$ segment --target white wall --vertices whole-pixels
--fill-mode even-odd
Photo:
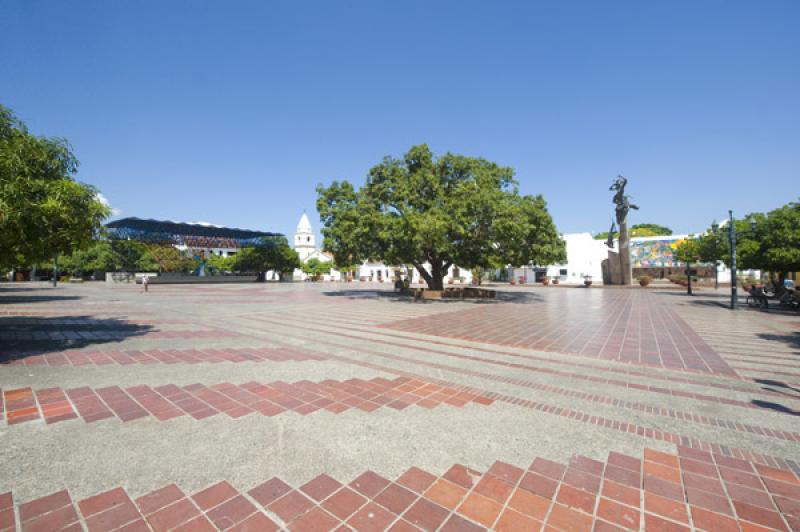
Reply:
[[[580,233],[565,234],[561,236],[566,245],[567,259],[566,264],[551,265],[547,267],[547,275],[550,279],[558,278],[560,283],[571,284],[583,284],[585,275],[592,276],[593,283],[602,284],[602,261],[608,258],[608,249],[604,241],[594,239],[590,232]],[[568,270],[562,275],[561,270]]]
[[[404,266],[388,266],[383,263],[375,263],[365,262],[358,267],[356,277],[358,280],[373,281],[378,281],[380,272],[380,278],[385,282],[394,282],[395,278],[395,271],[400,270],[402,279],[406,279],[409,273]],[[444,278],[445,283],[455,278],[457,273],[464,281],[454,281],[457,283],[469,284],[472,280],[472,274],[470,270],[465,269],[461,269],[456,266],[451,266],[448,270],[447,274]],[[411,268],[410,273],[412,283],[417,283],[424,282],[416,268]],[[423,266],[430,273],[430,265],[426,262]]]

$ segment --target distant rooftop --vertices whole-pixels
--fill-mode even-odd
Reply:
[[[178,245],[185,245],[191,247],[221,247],[238,248],[259,245],[266,238],[284,237],[281,233],[266,232],[224,227],[203,222],[188,222],[166,221],[128,217],[110,222],[106,226],[112,238]]]

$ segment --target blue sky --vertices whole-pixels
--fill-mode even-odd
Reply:
[[[619,172],[630,178],[629,192],[641,208],[630,221],[662,223],[681,233],[700,230],[732,208],[737,213],[770,209],[800,197],[800,1],[543,2],[415,1],[314,2],[63,1],[5,0],[0,5],[0,103],[13,108],[35,133],[68,137],[82,163],[78,178],[97,186],[123,216],[204,221],[231,226],[291,233],[304,208],[318,228],[314,186],[343,178],[361,184],[368,169],[385,155],[402,155],[411,145],[426,142],[436,151],[478,155],[515,168],[523,193],[543,193],[561,232],[606,230],[613,212],[608,185]]]

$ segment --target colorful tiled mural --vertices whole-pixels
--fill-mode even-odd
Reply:
[[[674,258],[674,252],[679,244],[686,237],[677,237],[673,239],[655,240],[631,241],[631,257],[632,267],[636,268],[649,267],[678,267],[682,264]]]

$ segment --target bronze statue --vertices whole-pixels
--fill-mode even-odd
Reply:
[[[624,190],[628,180],[620,174],[609,189],[616,192],[613,199],[616,206],[616,222],[621,226],[627,222],[627,215],[630,209],[638,210],[639,207],[630,203],[630,196],[624,195]]]
[[[613,249],[614,245],[614,234],[616,231],[616,226],[614,220],[612,219],[611,227],[610,227],[606,243],[605,243],[608,248]]]

